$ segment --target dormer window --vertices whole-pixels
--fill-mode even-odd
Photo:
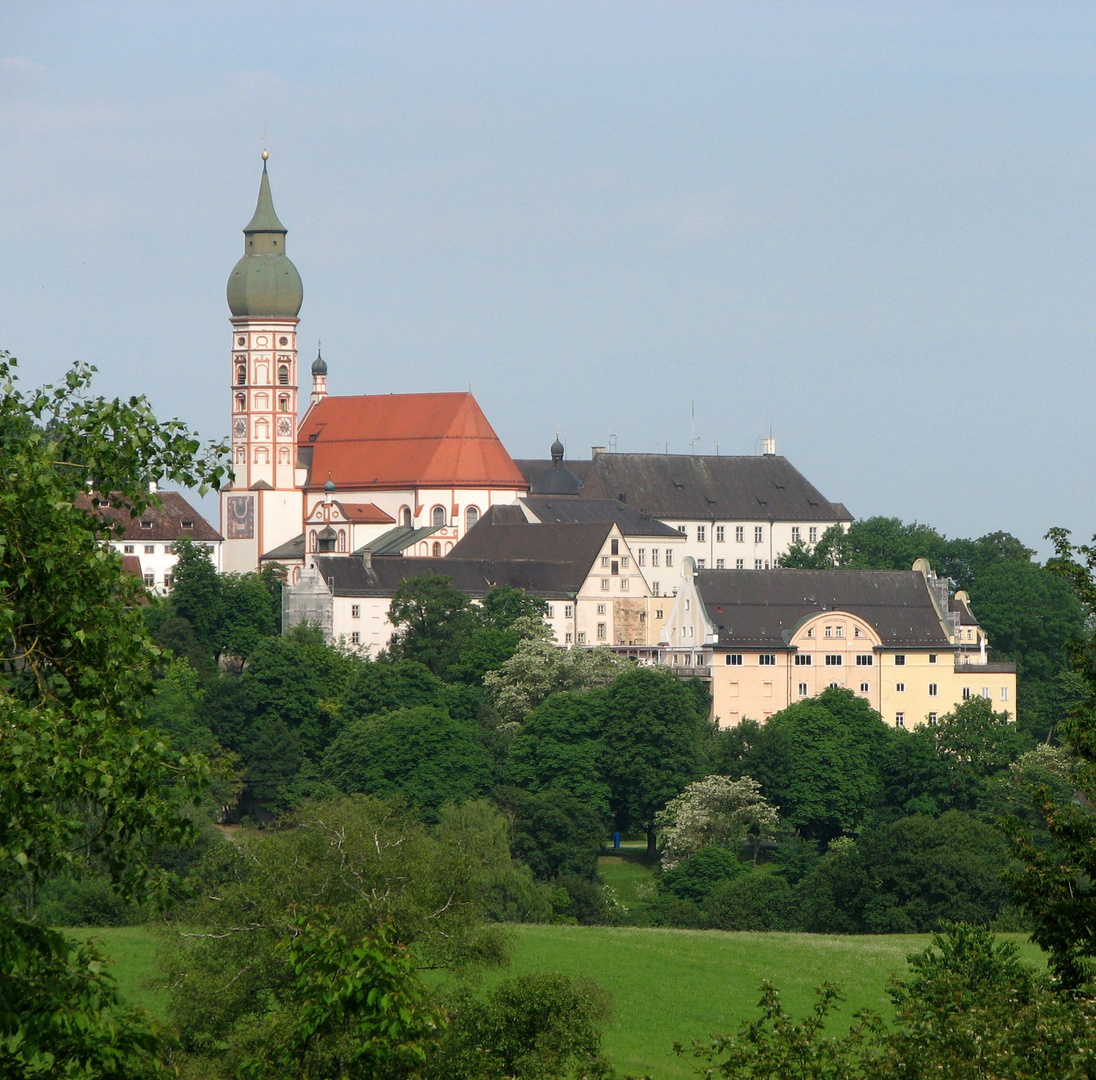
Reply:
[[[182,523],[182,528],[187,529],[192,529],[194,524],[192,520],[183,520]]]
[[[141,529],[151,529],[153,526],[153,522],[150,520],[141,520]]]

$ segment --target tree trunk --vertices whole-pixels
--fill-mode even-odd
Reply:
[[[649,828],[646,832],[647,840],[647,854],[649,858],[654,858],[657,853],[657,839],[656,834],[653,828]]]

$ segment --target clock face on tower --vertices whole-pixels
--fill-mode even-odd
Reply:
[[[247,433],[247,428],[245,419],[241,417],[235,419],[234,424],[234,436],[238,438],[245,438]]]
[[[292,434],[291,421],[287,418],[280,418],[278,425],[278,436],[289,436]]]

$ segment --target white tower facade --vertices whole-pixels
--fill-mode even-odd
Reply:
[[[232,325],[231,380],[231,451],[234,479],[221,495],[221,530],[225,538],[223,566],[226,572],[247,572],[257,569],[260,556],[301,533],[303,516],[303,495],[295,482],[298,410],[297,316],[304,298],[300,276],[285,252],[286,230],[274,212],[264,151],[264,162],[256,211],[244,230],[245,251],[229,278],[227,293]]]

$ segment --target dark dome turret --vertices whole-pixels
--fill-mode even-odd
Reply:
[[[303,286],[298,272],[285,253],[285,237],[287,231],[278,218],[273,206],[266,162],[268,155],[263,151],[263,169],[256,208],[251,220],[245,228],[245,252],[232,271],[227,286],[227,299],[232,315],[238,317],[289,319],[296,318],[303,303]]]
[[[565,449],[557,434],[557,436],[550,449],[552,465],[530,481],[530,495],[579,495],[583,485],[577,476],[563,465]]]
[[[327,364],[323,359],[319,349],[317,355],[311,366],[311,372],[313,376],[320,375],[326,376],[328,372]]]

